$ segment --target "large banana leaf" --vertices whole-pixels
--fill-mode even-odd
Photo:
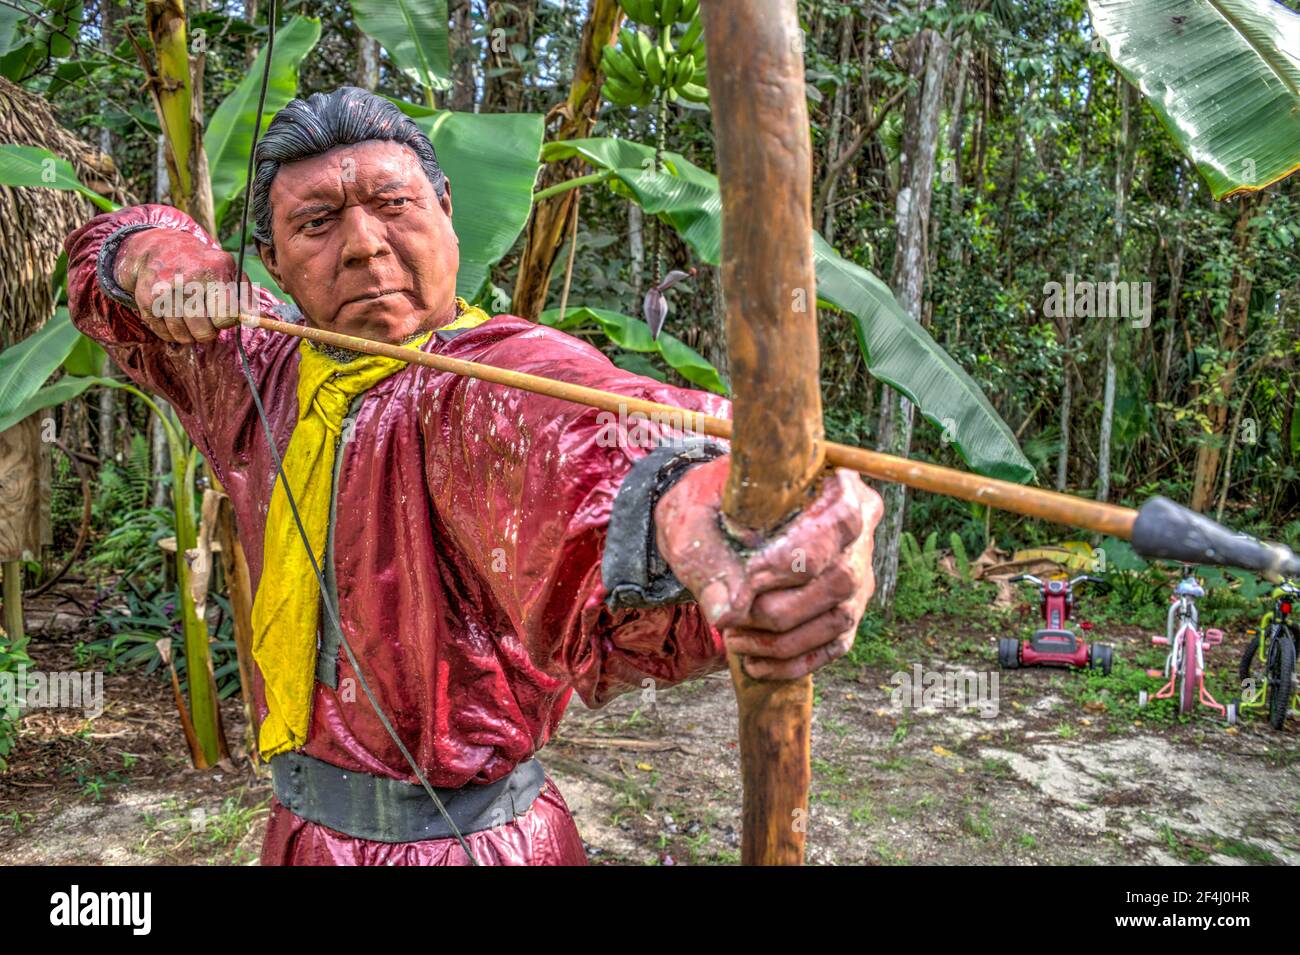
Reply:
[[[204,139],[205,150],[208,156],[216,222],[220,223],[229,204],[243,192],[245,182],[266,52],[263,48],[237,87],[224,99],[207,124]],[[299,65],[319,40],[321,28],[319,19],[296,16],[277,32],[260,134],[274,117],[297,93]]]
[[[977,385],[899,305],[888,288],[876,276],[839,256],[820,236],[814,235],[814,254],[819,300],[851,314],[868,368],[873,375],[909,397],[921,414],[949,435],[966,462],[980,474],[1022,482],[1033,480],[1034,471],[1011,433]],[[665,153],[669,173],[655,172],[652,147],[622,140],[592,138],[548,143],[542,153],[547,162],[580,154],[593,167],[610,172],[610,184],[671,225],[704,262],[719,264],[721,244],[721,201],[716,176],[689,163],[677,153]]]
[[[72,323],[66,308],[60,307],[53,318],[34,334],[0,353],[0,422],[2,430],[36,409],[23,410],[29,401],[68,357],[81,339],[81,334]]]
[[[112,211],[118,208],[111,200],[94,192],[79,181],[71,165],[65,160],[42,148],[11,144],[0,144],[0,185],[23,187],[41,187],[75,191],[82,194],[103,211]]]
[[[356,24],[362,31],[381,44],[397,67],[412,80],[428,90],[443,90],[451,88],[447,0],[352,0],[351,7]]]
[[[539,114],[475,114],[430,109],[414,104],[393,100],[431,139],[439,162],[452,186],[453,226],[459,239],[460,263],[457,284],[458,295],[474,301],[486,283],[491,267],[508,252],[528,221],[543,135],[543,117]]]
[[[1203,175],[1216,199],[1260,189],[1300,168],[1300,16],[1273,0],[1088,0],[1092,23],[1116,66],[1144,95],[1177,142]]]
[[[40,387],[24,402],[8,412],[0,411],[0,432],[4,431],[38,411],[62,404],[78,396],[88,388],[94,385],[120,386],[120,382],[95,376],[85,377],[65,375],[56,382]]]
[[[653,338],[645,322],[614,311],[583,306],[567,308],[562,322],[559,309],[544,310],[539,317],[539,322],[567,331],[587,325],[598,325],[609,339],[625,350],[642,353],[656,353],[688,381],[719,394],[726,394],[728,390],[715,368],[694,350],[670,334],[663,331],[657,339]]]

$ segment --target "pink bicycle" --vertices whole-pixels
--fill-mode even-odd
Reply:
[[[1198,702],[1216,711],[1231,725],[1237,722],[1237,708],[1235,703],[1220,705],[1204,685],[1205,661],[1204,648],[1222,644],[1224,634],[1218,629],[1200,630],[1195,599],[1205,596],[1205,589],[1190,573],[1176,586],[1171,599],[1165,636],[1152,636],[1153,644],[1171,647],[1163,670],[1147,671],[1151,676],[1168,678],[1166,684],[1151,697],[1144,690],[1139,693],[1139,706],[1145,706],[1151,699],[1169,699],[1174,697],[1176,683],[1180,714],[1191,714]]]

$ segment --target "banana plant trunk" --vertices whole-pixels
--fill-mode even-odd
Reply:
[[[195,219],[209,234],[216,235],[213,199],[206,155],[203,146],[203,117],[197,112],[200,101],[195,95],[188,42],[186,13],[182,0],[149,0],[146,4],[146,22],[157,60],[150,81],[159,120],[163,130],[172,203]]]
[[[154,51],[154,63],[145,65],[162,133],[171,203],[187,213],[212,236],[217,234],[208,163],[203,143],[202,91],[201,86],[203,56],[191,61],[186,12],[183,0],[146,0],[146,23]],[[189,567],[183,554],[197,545],[197,527],[193,510],[194,471],[177,463],[178,448],[169,430],[177,540],[178,607],[182,617],[190,685],[190,713],[199,748],[195,765],[210,766],[225,754],[226,746],[221,729],[205,621],[199,617],[189,586]],[[238,592],[246,579],[227,573],[236,633],[251,632],[251,594]],[[228,509],[223,509],[218,534],[225,544],[223,561],[243,562],[243,553]],[[221,491],[220,482],[205,462],[209,485]],[[237,641],[243,677],[247,669],[243,643]]]
[[[552,271],[577,202],[577,190],[566,190],[535,204],[527,226],[511,308],[514,314],[535,322],[544,308]],[[616,37],[624,16],[617,0],[592,0],[582,33],[573,80],[567,99],[557,110],[562,119],[554,137],[556,141],[590,136],[599,110],[603,77],[599,67],[602,52]],[[537,186],[539,192],[582,175],[583,161],[576,158],[544,165]]]

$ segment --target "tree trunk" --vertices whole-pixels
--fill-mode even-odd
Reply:
[[[950,199],[950,219],[953,231],[953,237],[949,256],[949,260],[960,265],[963,249],[960,227],[963,209],[961,160],[962,156],[963,109],[970,54],[969,45],[962,50],[953,97],[948,142],[948,150],[952,167],[952,175]]]
[[[378,89],[380,82],[380,66],[381,46],[378,41],[372,39],[358,29],[357,34],[357,63],[354,81],[357,86],[363,89],[373,91]]]
[[[900,162],[900,185],[896,205],[897,240],[890,285],[902,307],[913,320],[921,320],[925,292],[928,237],[940,113],[949,46],[947,39],[932,30],[924,30],[913,42],[910,71],[915,83],[905,108],[903,153]],[[877,605],[891,612],[897,583],[899,552],[906,501],[906,487],[900,484],[887,484],[881,489],[885,513],[877,531],[874,561]],[[914,411],[909,401],[885,387],[882,399],[878,450],[906,457],[910,451]]]
[[[1115,177],[1114,250],[1112,265],[1112,280],[1119,283],[1121,276],[1126,226],[1127,198],[1132,175],[1130,160],[1132,153],[1130,127],[1134,90],[1121,76],[1118,80],[1121,115]],[[1115,360],[1117,316],[1106,316],[1105,373],[1103,393],[1103,407],[1098,448],[1098,466],[1097,497],[1098,501],[1108,501],[1111,489],[1111,447],[1117,370]]]
[[[825,155],[829,159],[838,155],[840,147],[841,132],[847,99],[847,84],[839,83],[833,99],[831,122]],[[841,19],[841,29],[838,60],[838,64],[842,67],[848,62],[851,49],[853,27],[855,18],[853,13],[851,9]],[[834,202],[837,182],[832,182],[827,191],[822,228],[823,235],[827,242],[834,245]]]
[[[1062,492],[1066,490],[1068,479],[1068,459],[1069,455],[1072,396],[1072,381],[1069,354],[1069,346],[1071,330],[1069,318],[1063,318],[1065,349],[1062,362],[1062,382],[1060,414],[1059,418],[1061,435],[1057,463],[1056,490]]]
[[[624,15],[616,0],[592,0],[584,26],[571,88],[566,102],[556,109],[562,120],[553,140],[568,140],[590,135],[599,109],[603,76],[599,71],[601,53],[615,38]],[[571,189],[535,204],[527,226],[512,304],[514,314],[535,322],[544,308],[553,265],[564,238],[575,198]],[[575,159],[549,164],[542,169],[537,188],[537,192],[583,175],[583,160]]]
[[[628,216],[628,236],[631,267],[631,282],[634,294],[634,314],[639,314],[643,290],[644,259],[645,255],[643,230],[644,218],[642,208],[636,202],[629,202],[627,206]]]
[[[449,107],[454,111],[473,112],[476,93],[475,63],[476,53],[473,41],[473,9],[471,0],[463,0],[452,7],[450,45],[452,62],[451,67],[453,84]]]
[[[1239,351],[1245,339],[1253,281],[1254,252],[1252,246],[1251,221],[1267,202],[1267,193],[1254,193],[1241,199],[1233,237],[1235,264],[1229,300],[1219,334],[1219,351],[1229,356],[1222,378],[1207,411],[1212,433],[1208,442],[1200,445],[1196,452],[1191,509],[1201,512],[1209,506],[1217,481],[1222,450],[1221,442],[1232,437],[1226,434],[1230,401],[1239,365]]]
[[[101,464],[105,465],[116,459],[116,430],[117,402],[118,388],[100,387],[98,398],[99,438],[99,456]],[[111,377],[115,367],[111,359],[106,354],[100,367],[100,374],[105,377]]]
[[[1178,319],[1185,248],[1185,215],[1190,203],[1191,185],[1184,176],[1180,182],[1179,218],[1169,260],[1170,281],[1166,315],[1166,325],[1162,352],[1158,368],[1156,400],[1160,402],[1166,400],[1174,346],[1178,330]]]

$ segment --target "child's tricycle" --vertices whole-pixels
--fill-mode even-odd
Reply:
[[[1101,669],[1104,675],[1110,673],[1113,661],[1112,648],[1106,644],[1093,644],[1081,639],[1066,626],[1074,611],[1074,588],[1081,583],[1107,584],[1102,578],[1084,575],[1071,579],[1056,579],[1044,580],[1032,575],[1020,575],[1011,579],[1011,583],[1028,582],[1040,587],[1040,608],[1045,626],[1024,641],[1005,637],[999,640],[999,664],[1005,668],[1047,666]],[[1091,630],[1091,623],[1081,622],[1080,629]]]

